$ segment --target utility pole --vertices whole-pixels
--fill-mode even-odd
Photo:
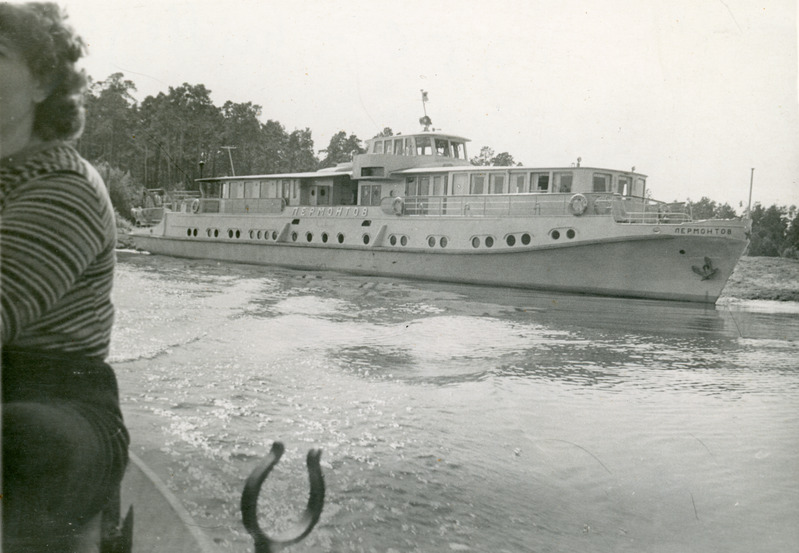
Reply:
[[[747,214],[747,218],[751,219],[751,207],[752,197],[753,181],[753,177],[755,169],[756,168],[751,168],[750,179],[749,199],[748,203]]]
[[[232,146],[222,146],[221,149],[226,149],[228,153],[231,167],[231,171],[232,175],[230,176],[235,176],[235,172],[233,164],[232,156],[231,151],[232,149],[236,149],[236,147]]]

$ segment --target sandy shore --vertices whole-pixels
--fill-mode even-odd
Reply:
[[[771,257],[749,257],[745,256],[740,259],[722,294],[721,298],[735,298],[745,300],[799,301],[799,260]]]

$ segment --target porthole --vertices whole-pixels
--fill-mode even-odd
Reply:
[[[328,234],[325,232],[323,232],[321,236],[322,241],[323,243],[327,243],[329,238]]]
[[[494,238],[490,236],[489,236],[485,238],[485,243],[486,247],[491,248],[494,244]]]
[[[576,233],[574,229],[568,229],[566,233],[567,238],[572,239],[576,236]]]
[[[395,235],[391,235],[389,241],[391,246],[396,246],[397,242],[397,238]]]
[[[262,238],[262,231],[260,230],[258,230],[256,235],[259,240]]]
[[[214,229],[213,234],[215,238],[219,236],[219,231],[218,229]]]
[[[362,239],[364,244],[367,245],[370,243],[370,235],[368,234],[364,234]]]
[[[434,247],[436,243],[436,238],[432,236],[428,238],[428,243],[429,247]]]
[[[557,230],[552,230],[550,233],[551,238],[555,240],[559,239],[560,237],[560,232]]]
[[[296,242],[298,237],[298,234],[295,230],[291,235],[292,241]]]
[[[521,238],[521,241],[523,245],[529,245],[531,241],[531,238],[529,234],[528,233],[524,233]]]
[[[307,232],[306,235],[306,239],[309,243],[310,242],[313,240],[313,235],[311,232]]]
[[[479,248],[480,246],[480,238],[478,237],[473,237],[472,240],[472,244],[473,248]]]
[[[229,238],[233,238],[233,236],[234,234],[232,229],[230,229],[229,228],[228,233]]]
[[[198,229],[194,228],[196,229],[193,229],[192,233],[195,238],[198,234]]]
[[[448,243],[448,239],[445,237],[441,237],[440,241],[440,245],[442,248],[446,248]]]
[[[255,237],[255,231],[251,229],[248,234],[249,234],[249,238],[252,239]]]
[[[516,239],[514,235],[508,235],[506,238],[506,242],[508,246],[514,246],[516,242]]]
[[[211,237],[212,233],[212,229],[208,228],[207,230],[206,228],[206,233],[208,237]]]
[[[400,243],[402,246],[406,246],[408,242],[408,240],[407,236],[402,235],[400,239]]]
[[[240,230],[237,229],[235,232],[235,236],[237,239],[240,238],[241,234]]]
[[[679,250],[679,252],[682,256],[683,255],[686,253],[685,250],[681,250],[683,249]]]
[[[191,229],[187,229],[187,236],[189,236],[190,238],[191,234]]]
[[[272,231],[272,240],[277,241],[278,237],[278,235],[277,231]]]
[[[344,236],[342,233],[338,233],[337,238],[337,240],[339,244],[343,244],[344,242]]]

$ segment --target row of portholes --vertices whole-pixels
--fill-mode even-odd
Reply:
[[[249,235],[250,239],[256,239],[260,240],[262,239],[266,240],[270,240],[276,241],[278,237],[278,232],[275,230],[250,230]]]
[[[561,238],[561,234],[562,230],[556,229],[552,229],[549,234],[553,240],[557,240]],[[574,239],[576,235],[576,231],[570,228],[565,231],[566,238],[570,239]]]
[[[405,235],[394,235],[392,234],[389,238],[389,242],[391,246],[395,246],[399,243],[402,246],[406,246],[408,243],[408,237]]]
[[[198,229],[196,228],[187,228],[187,236],[192,237],[196,237],[198,234]]]
[[[437,242],[441,248],[446,248],[448,244],[448,238],[445,236],[428,236],[428,246],[432,248],[436,246]]]

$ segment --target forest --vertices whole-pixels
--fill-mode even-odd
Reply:
[[[86,126],[77,143],[78,151],[97,167],[105,179],[115,210],[125,218],[139,204],[145,189],[196,190],[197,178],[229,175],[233,169],[236,174],[262,174],[313,171],[351,160],[353,152],[363,152],[363,142],[356,135],[342,131],[334,135],[324,149],[315,150],[311,128],[288,130],[279,122],[271,119],[262,122],[262,107],[251,102],[237,103],[226,101],[221,107],[214,105],[210,97],[211,91],[201,84],[183,84],[138,102],[135,98],[136,86],[121,73],[114,73],[101,82],[90,79],[86,97]],[[799,211],[795,205],[766,207],[756,202],[751,211],[753,226],[747,256],[775,256],[799,259]],[[697,201],[687,201],[695,219],[715,217],[728,218],[738,216],[732,207],[704,197]],[[497,154],[487,145],[470,161],[475,165],[516,165],[514,157],[507,152]],[[389,136],[394,132],[386,127],[379,135]]]

